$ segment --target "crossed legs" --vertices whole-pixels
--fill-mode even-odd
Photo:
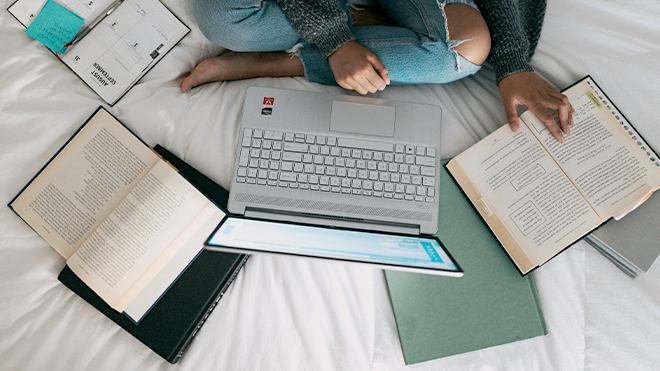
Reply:
[[[189,74],[179,81],[179,85],[184,92],[188,92],[191,88],[208,82],[234,80],[261,77],[272,77],[305,76],[305,66],[300,56],[290,54],[284,51],[229,51],[218,56],[206,59],[199,63]],[[490,35],[487,25],[479,12],[472,7],[464,4],[457,3],[444,5],[447,30],[451,40],[463,40],[455,46],[452,46],[453,50],[468,61],[477,66],[482,64],[490,51]],[[389,19],[378,12],[374,16],[370,16],[370,11],[366,10],[357,14],[355,26],[368,26],[374,24],[391,23]]]

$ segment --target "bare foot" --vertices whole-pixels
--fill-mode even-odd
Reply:
[[[202,61],[189,73],[184,78],[179,81],[179,85],[184,92],[187,92],[194,87],[208,82],[236,80],[259,77],[267,77],[304,76],[304,68],[299,57],[288,54],[284,52],[237,52],[229,51],[219,56],[209,58]]]

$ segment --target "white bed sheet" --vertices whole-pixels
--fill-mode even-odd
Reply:
[[[660,267],[656,265],[633,281],[584,242],[579,242],[534,273],[550,335],[405,367],[381,270],[361,266],[290,258],[255,256],[249,261],[178,364],[170,365],[58,282],[57,276],[65,261],[6,207],[0,209],[0,370],[404,370],[660,370]],[[533,63],[539,73],[560,89],[590,73],[649,143],[660,151],[660,4],[655,0],[620,1],[552,0],[549,5],[543,31]],[[229,183],[242,99],[249,85],[338,92],[342,89],[309,83],[301,78],[270,78],[208,84],[183,95],[177,85],[178,78],[203,58],[217,54],[221,50],[207,41],[196,27],[185,1],[163,0],[193,31],[110,110],[149,145],[161,144],[227,188]],[[5,11],[0,14],[0,203],[7,204],[102,101],[40,44],[28,37],[16,20]],[[442,157],[456,155],[506,121],[491,68],[484,68],[475,76],[448,85],[390,86],[379,97],[436,104],[444,109]],[[0,0],[3,10],[12,2]]]

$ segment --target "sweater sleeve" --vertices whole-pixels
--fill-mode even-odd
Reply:
[[[276,0],[284,12],[294,28],[304,40],[317,46],[325,58],[329,56],[338,48],[342,45],[355,39],[348,27],[348,16],[340,7],[337,0]]]
[[[514,0],[476,0],[477,5],[489,27],[492,39],[491,52],[488,60],[495,68],[497,84],[507,76],[517,72],[533,70],[530,61],[539,38],[545,11],[545,0],[518,1]]]

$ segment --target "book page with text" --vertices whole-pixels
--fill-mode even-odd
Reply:
[[[182,23],[162,4],[157,0],[125,0],[118,8],[95,27],[81,41],[74,45],[60,58],[105,100],[111,104],[136,82],[139,77],[154,64],[188,32],[188,28]]]
[[[67,263],[73,272],[111,306],[115,307],[117,302],[149,267],[199,214],[207,205],[211,202],[166,162],[160,161],[133,189],[69,259]]]
[[[160,160],[151,150],[105,110],[100,108],[97,113],[71,141],[16,199],[11,205],[15,212],[20,216],[59,253],[68,260],[73,253],[139,180]]]
[[[554,139],[548,129],[535,115],[528,111],[520,115],[522,119],[597,212],[603,221],[612,216],[621,216],[630,211],[649,196],[652,192],[660,187],[660,170],[634,142],[615,118],[584,81],[564,92],[575,109],[574,122],[570,134],[565,134],[565,143],[561,143]]]
[[[134,322],[139,322],[188,266],[197,256],[204,247],[204,243],[220,223],[226,214],[214,205],[209,206],[214,210],[209,217],[199,219],[204,221],[202,225],[192,227],[193,235],[183,239],[184,245],[177,250],[168,248],[177,254],[168,258],[164,252],[158,259],[164,262],[164,266],[160,266],[156,261],[133,287],[126,293],[122,299],[127,301],[128,305],[122,308],[122,303],[118,303],[118,311],[123,310]],[[131,291],[138,291],[132,296]],[[156,272],[151,276],[149,271]]]
[[[517,133],[513,133],[509,126],[505,125],[458,156],[454,159],[467,176],[482,198],[477,201],[487,212],[484,218],[488,224],[490,215],[496,215],[532,262],[537,265],[542,264],[601,223],[600,219],[524,124]]]

